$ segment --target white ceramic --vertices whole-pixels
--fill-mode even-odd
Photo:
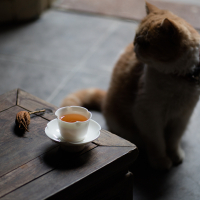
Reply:
[[[60,131],[61,134],[64,139],[69,142],[79,142],[83,140],[84,140],[86,134],[88,129],[89,122],[92,116],[91,112],[90,112],[85,108],[78,106],[66,106],[68,107],[63,107],[58,109],[55,113],[56,117],[57,115],[58,124]],[[80,114],[84,116],[89,120],[85,121],[79,121],[72,123],[66,122],[61,120],[60,117],[67,114],[73,114],[71,113]]]
[[[100,134],[101,126],[95,121],[91,119],[89,122],[88,130],[86,135],[84,139],[80,142],[74,143],[68,142],[62,138],[58,125],[58,121],[56,118],[48,123],[45,129],[45,132],[48,137],[53,141],[60,144],[62,148],[63,149],[70,152],[77,152],[82,150],[85,146],[87,144],[98,138]]]

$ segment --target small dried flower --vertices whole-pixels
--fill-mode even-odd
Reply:
[[[21,129],[27,131],[28,131],[28,126],[30,123],[30,114],[41,112],[43,112],[46,110],[41,110],[37,111],[30,112],[26,111],[21,111],[17,113],[16,118],[16,124],[18,125],[19,129]]]
[[[19,128],[20,129],[28,131],[28,126],[30,123],[30,114],[26,111],[21,111],[17,113],[16,118],[16,122]]]

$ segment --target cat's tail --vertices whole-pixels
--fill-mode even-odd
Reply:
[[[63,100],[60,106],[62,107],[69,106],[80,106],[85,107],[90,109],[101,110],[103,100],[106,95],[106,91],[100,89],[94,88],[90,88],[86,89],[80,90],[79,91],[72,93],[66,96]]]

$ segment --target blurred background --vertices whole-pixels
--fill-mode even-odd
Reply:
[[[0,95],[16,88],[20,88],[40,98],[57,106],[59,106],[63,98],[68,94],[79,89],[91,87],[97,87],[105,90],[108,88],[111,74],[113,67],[119,56],[127,45],[133,41],[136,29],[139,22],[145,15],[145,1],[141,0],[49,0],[0,0]],[[184,136],[182,143],[184,149],[186,153],[186,158],[183,164],[173,168],[170,172],[163,174],[158,173],[151,170],[143,157],[139,156],[138,160],[135,165],[133,172],[135,176],[134,193],[134,199],[139,200],[154,199],[175,200],[180,199],[195,200],[200,199],[200,164],[199,155],[200,149],[199,145],[200,139],[199,128],[200,112],[200,104],[198,104],[192,117],[191,122]],[[149,2],[162,9],[168,9],[183,18],[195,27],[199,32],[200,28],[200,0],[149,0]],[[100,123],[103,129],[107,129],[103,116],[100,113],[93,111],[93,119]]]

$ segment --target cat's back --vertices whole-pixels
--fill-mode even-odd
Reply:
[[[122,90],[133,90],[137,89],[138,82],[143,72],[144,66],[144,64],[137,59],[136,56],[136,55],[133,49],[134,48],[133,44],[129,44],[122,55],[120,57],[115,66],[113,70],[111,82],[109,92],[116,89],[117,91]]]
[[[133,43],[127,46],[124,52],[120,57],[115,66],[113,70],[110,86],[105,97],[103,105],[103,112],[105,117],[108,125],[113,131],[112,127],[116,128],[116,124],[122,124],[128,128],[128,124],[130,125],[129,121],[132,117],[132,113],[131,111],[133,107],[135,98],[136,98],[138,89],[139,89],[139,84],[141,80],[144,68],[144,64],[137,59],[135,54],[133,50]]]

